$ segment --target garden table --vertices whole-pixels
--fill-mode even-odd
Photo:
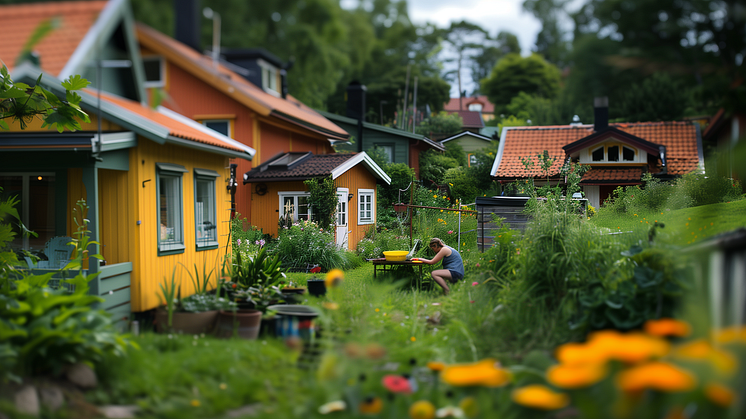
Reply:
[[[378,258],[369,260],[373,263],[374,269],[374,278],[376,278],[379,266],[383,273],[387,271],[391,271],[393,267],[400,266],[414,266],[419,268],[419,275],[417,279],[418,284],[421,288],[422,282],[422,278],[423,272],[422,270],[424,263],[420,262],[407,260],[405,261],[389,261],[384,258]]]

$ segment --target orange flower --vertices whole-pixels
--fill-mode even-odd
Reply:
[[[601,351],[590,348],[587,344],[575,343],[568,343],[558,347],[555,352],[555,356],[560,363],[568,365],[574,365],[588,363],[605,363],[607,360],[607,354]]]
[[[478,386],[497,387],[505,385],[510,381],[511,375],[507,370],[501,369],[494,359],[486,359],[476,363],[466,364],[456,364],[448,366],[441,372],[441,380],[453,386]]]
[[[661,362],[652,362],[642,365],[633,367],[619,373],[616,378],[617,386],[625,392],[637,392],[647,389],[651,389],[669,392],[675,392],[688,391],[694,388],[696,384],[696,380],[694,376],[687,371],[670,364]]]
[[[441,371],[447,366],[442,362],[440,362],[432,361],[427,363],[427,366],[430,370],[435,371]]]
[[[555,392],[545,386],[536,384],[516,389],[512,392],[511,397],[515,403],[531,408],[543,410],[554,410],[562,408],[569,404],[569,397],[565,394]]]
[[[583,364],[569,365],[561,364],[553,366],[547,371],[547,380],[552,384],[560,388],[573,389],[586,387],[596,383],[604,378],[607,372],[605,365],[593,363]]]
[[[368,397],[359,405],[359,409],[360,413],[365,414],[372,414],[374,415],[379,413],[382,409],[382,402],[380,398],[376,397]]]
[[[651,358],[656,358],[664,356],[669,352],[670,346],[665,340],[640,333],[630,333],[622,336],[619,346],[611,348],[611,357],[618,360],[629,363],[637,363],[645,361]]]
[[[717,383],[709,383],[705,388],[705,394],[708,399],[714,403],[722,407],[727,408],[732,404],[736,397],[734,391],[724,385]]]
[[[714,338],[717,343],[731,343],[740,341],[742,343],[746,343],[746,327],[737,327],[732,327],[726,328],[714,332]]]
[[[411,419],[432,419],[435,415],[435,409],[434,405],[430,402],[426,400],[421,400],[412,404],[409,410],[409,415]]]
[[[651,335],[663,337],[671,336],[682,337],[689,336],[691,329],[688,323],[679,320],[668,318],[661,318],[663,319],[649,320],[644,324],[643,328],[645,332]]]
[[[731,354],[720,349],[714,348],[707,340],[701,339],[680,346],[674,349],[673,356],[681,359],[710,361],[720,372],[727,373],[733,373],[738,367],[738,360]]]
[[[340,285],[344,278],[344,272],[339,269],[333,269],[326,274],[325,284],[327,288],[331,288]]]
[[[614,359],[629,363],[638,363],[649,359],[666,355],[669,350],[669,344],[661,338],[650,336],[640,333],[633,333],[623,334],[614,330],[606,330],[595,332],[590,334],[585,344],[573,343],[568,343],[557,348],[556,357],[561,363],[569,365],[603,363],[609,360]]]

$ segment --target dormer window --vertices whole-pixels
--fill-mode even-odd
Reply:
[[[279,87],[278,82],[278,69],[267,62],[261,59],[257,61],[261,68],[262,76],[262,87],[264,91],[273,95],[278,96],[280,95]]]
[[[480,103],[473,103],[468,105],[468,110],[470,111],[474,111],[481,112],[483,108],[483,105]]]
[[[159,88],[165,86],[165,66],[163,58],[159,56],[153,56],[149,57],[143,57],[142,60],[144,69],[145,77],[144,87],[149,88]]]
[[[616,144],[609,144],[607,145],[603,145],[591,150],[591,160],[594,162],[632,162],[636,161],[636,153],[635,149],[624,145]]]

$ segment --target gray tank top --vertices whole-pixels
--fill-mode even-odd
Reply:
[[[462,259],[460,255],[456,250],[449,246],[447,246],[451,251],[451,255],[445,256],[442,260],[442,264],[444,269],[450,270],[458,272],[462,275],[464,275],[464,268]]]

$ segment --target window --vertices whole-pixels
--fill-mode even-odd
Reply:
[[[375,191],[371,189],[358,189],[358,225],[367,224],[373,224],[375,221],[375,204],[374,199]]]
[[[629,147],[623,146],[623,161],[634,161],[635,159],[635,151]]]
[[[311,220],[312,212],[308,202],[309,194],[304,192],[279,192],[280,198],[280,216],[288,213],[292,214],[293,221],[304,220]]]
[[[602,146],[592,152],[592,160],[595,161],[604,161],[604,147]]]
[[[54,173],[1,173],[0,178],[0,200],[5,200],[10,197],[16,197],[20,202],[16,207],[21,222],[30,230],[38,235],[24,238],[17,223],[11,221],[11,227],[16,237],[10,244],[11,248],[15,250],[23,249],[34,251],[43,251],[47,242],[57,235],[55,218],[56,214],[55,201],[56,182]]]
[[[591,158],[593,162],[618,162],[622,161],[627,162],[634,162],[636,159],[636,152],[633,148],[617,144],[601,146],[591,151]],[[621,150],[621,157],[620,154],[620,148]]]
[[[180,253],[184,252],[183,224],[182,187],[182,179],[183,173],[187,172],[185,168],[179,165],[166,163],[157,163],[158,222],[159,221],[158,235],[159,255],[164,255]]]
[[[201,122],[203,125],[215,131],[228,137],[231,137],[230,126],[230,121],[226,120],[206,120]]]
[[[260,59],[258,63],[261,68],[262,80],[262,87],[264,91],[278,97],[280,96],[280,93],[278,83],[278,71],[276,67],[269,63],[265,61]]]
[[[483,108],[482,104],[478,103],[473,103],[468,105],[468,110],[470,111],[474,111],[481,112]]]
[[[618,162],[619,160],[619,146],[613,145],[615,146],[609,146],[607,149],[607,160],[610,162]]]
[[[162,57],[156,57],[143,57],[142,59],[144,68],[145,78],[144,87],[148,88],[155,87],[163,87],[165,84],[165,65]]]
[[[217,172],[205,169],[194,169],[195,182],[195,224],[196,244],[197,250],[206,250],[218,247],[217,230],[216,205],[216,178],[220,176]]]
[[[385,145],[377,144],[373,147],[375,148],[379,148],[383,151],[386,156],[388,160],[386,161],[391,164],[394,160],[394,146],[392,145]]]
[[[469,163],[469,167],[475,166],[479,165],[476,155],[472,154],[468,154]]]
[[[344,198],[348,195],[344,192],[338,201],[337,216],[337,226],[347,226],[347,200]],[[339,196],[339,191],[338,194]]]

